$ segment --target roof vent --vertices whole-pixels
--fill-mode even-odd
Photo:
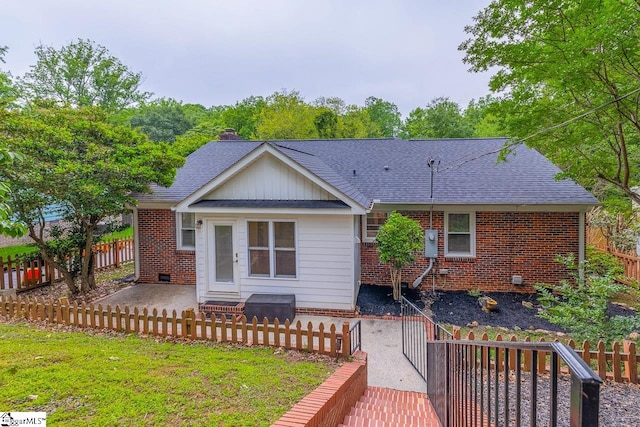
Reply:
[[[387,165],[385,165],[384,168],[385,171],[388,171],[389,170],[389,166]]]

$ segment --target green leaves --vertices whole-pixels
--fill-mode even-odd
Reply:
[[[545,309],[540,316],[571,331],[575,338],[595,342],[601,340],[608,342],[623,338],[634,328],[640,327],[640,316],[628,318],[608,315],[608,303],[616,294],[628,291],[626,287],[616,282],[615,278],[621,274],[622,269],[618,262],[609,255],[600,253],[590,247],[587,260],[578,267],[573,256],[559,258],[558,261],[572,271],[573,281],[563,280],[557,285],[544,284],[535,286],[539,296],[539,300]]]
[[[459,46],[465,53],[464,61],[471,65],[471,71],[496,70],[490,82],[491,89],[503,97],[495,112],[503,118],[508,134],[517,139],[526,138],[526,143],[542,152],[563,170],[563,177],[569,177],[590,188],[603,181],[619,188],[630,198],[640,201],[630,188],[639,183],[640,145],[640,92],[636,92],[640,78],[640,35],[637,30],[640,26],[640,12],[634,0],[569,1],[551,0],[524,2],[513,0],[496,0],[479,13],[465,30],[471,37]]]
[[[149,98],[151,94],[138,91],[143,77],[141,73],[133,73],[104,47],[89,40],[80,39],[58,50],[52,47],[41,45],[34,51],[39,60],[20,81],[21,86],[29,99],[49,99],[76,107],[99,106],[106,111],[116,112],[128,106],[139,103]]]

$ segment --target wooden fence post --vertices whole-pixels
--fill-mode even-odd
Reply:
[[[114,264],[116,268],[119,268],[120,266],[119,245],[119,242],[117,238],[116,240],[113,241],[114,257]]]
[[[350,355],[351,340],[350,333],[350,326],[349,322],[344,322],[342,328],[342,342],[341,355],[347,359]]]
[[[637,360],[635,343],[630,341],[624,340],[623,343],[623,350],[627,355],[627,359],[625,362],[625,371],[629,381],[634,384],[638,384]]]

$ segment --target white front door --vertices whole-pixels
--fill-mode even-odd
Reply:
[[[207,222],[207,260],[208,282],[208,292],[214,292],[235,293],[239,292],[239,288],[237,279],[238,273],[237,269],[238,261],[238,256],[235,241],[235,222],[216,221],[211,220]]]

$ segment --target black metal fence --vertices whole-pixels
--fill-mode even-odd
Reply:
[[[428,364],[427,357],[427,342],[435,340],[446,340],[454,338],[449,332],[434,322],[427,316],[416,306],[404,297],[402,297],[401,317],[402,321],[402,349],[404,355],[419,373],[426,381]]]
[[[429,370],[427,376],[427,393],[443,425],[448,426],[548,426],[569,425],[573,427],[584,426],[598,426],[599,388],[602,381],[570,347],[560,343],[530,343],[463,341],[430,341],[427,345],[427,355]],[[541,376],[537,374],[539,358],[543,352],[551,353],[550,376]],[[523,372],[522,358],[530,361],[527,371]],[[568,375],[562,374],[561,363]]]
[[[350,331],[350,355],[353,355],[357,350],[361,350],[361,321],[359,320],[351,326]]]
[[[475,341],[453,340],[451,334],[424,314],[417,306],[402,298],[402,323],[403,353],[427,383],[428,396],[443,426],[568,426],[577,427],[598,426],[599,390],[602,381],[573,349],[561,343],[538,343]],[[550,355],[549,375],[538,375],[537,369],[545,360],[545,355]]]

